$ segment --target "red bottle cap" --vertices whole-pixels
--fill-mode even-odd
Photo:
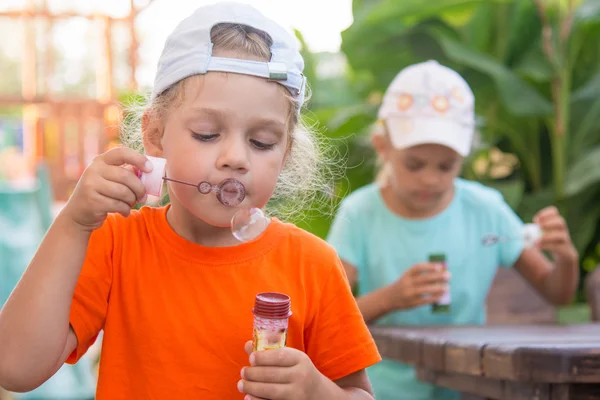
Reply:
[[[260,293],[256,295],[254,307],[252,311],[256,316],[268,319],[284,319],[292,315],[291,308],[291,302],[290,297],[284,294],[275,292],[266,292],[264,293]]]

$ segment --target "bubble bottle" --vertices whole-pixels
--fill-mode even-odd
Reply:
[[[265,292],[256,295],[253,311],[254,317],[252,346],[253,352],[265,350],[285,347],[287,338],[288,324],[288,320],[292,313],[290,297],[284,294],[275,292]]]

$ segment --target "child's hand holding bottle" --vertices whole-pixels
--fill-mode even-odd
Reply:
[[[138,201],[143,202],[146,196],[144,186],[133,170],[137,169],[146,172],[152,171],[152,165],[145,156],[129,148],[119,147],[110,150],[96,157],[83,173],[72,195],[66,205],[62,214],[69,217],[74,222],[85,230],[92,231],[100,227],[106,219],[108,213],[116,212],[126,217],[128,216],[132,208]],[[126,165],[131,167],[122,167]]]
[[[439,300],[449,289],[448,282],[450,278],[450,273],[442,268],[439,264],[427,262],[423,262],[415,265],[406,271],[400,278],[390,285],[386,287],[389,311],[409,309],[433,303]]]
[[[261,399],[280,400],[306,400],[339,398],[344,389],[324,376],[315,366],[307,354],[297,349],[286,347],[256,352],[252,352],[252,341],[245,343],[245,350],[250,356],[250,366],[242,368],[241,379],[238,383],[238,390],[246,395],[243,400],[257,400]]]

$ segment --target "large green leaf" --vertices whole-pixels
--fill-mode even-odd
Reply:
[[[546,83],[550,82],[554,75],[552,67],[541,49],[539,41],[536,41],[535,45],[525,54],[522,57],[514,66],[514,71],[522,77],[540,83]]]
[[[377,24],[383,21],[390,20],[397,20],[403,18],[408,18],[410,22],[414,23],[428,18],[445,14],[447,15],[454,12],[459,13],[463,13],[467,10],[473,10],[473,7],[480,4],[492,0],[441,0],[425,2],[421,0],[406,0],[402,1],[392,0],[387,0],[380,3],[371,9],[358,23],[358,29],[362,25]]]
[[[548,206],[555,204],[555,197],[552,188],[548,187],[536,192],[525,194],[521,203],[517,209],[518,214],[524,222],[531,222],[535,214],[542,209]]]
[[[600,186],[593,189],[589,190],[570,197],[564,201],[566,212],[565,216],[571,235],[572,240],[579,253],[583,255],[593,237],[599,222],[600,214],[600,203],[598,199],[600,195]]]
[[[377,107],[367,104],[359,104],[359,105],[347,107],[339,110],[336,114],[331,117],[327,124],[328,130],[328,136],[333,137],[345,137],[363,132],[368,126],[374,123],[376,119]]]
[[[565,193],[569,196],[573,196],[579,194],[590,186],[600,182],[600,144],[586,153],[572,165],[567,174]]]
[[[571,101],[575,103],[580,101],[592,99],[597,99],[600,92],[600,72],[598,72],[587,82],[576,90],[571,97]]]
[[[582,214],[577,220],[573,219],[568,220],[569,228],[571,235],[572,241],[579,253],[583,255],[590,243],[590,241],[593,237],[599,222],[600,222],[600,204],[597,203],[584,210],[581,210]]]
[[[571,108],[571,132],[572,132],[569,149],[569,156],[571,160],[576,160],[590,147],[600,143],[600,121],[597,117],[600,112],[600,97],[593,101],[582,103]]]
[[[342,32],[342,49],[348,57],[350,64],[356,69],[363,59],[367,64],[365,68],[379,65],[376,53],[384,53],[388,57],[394,57],[394,53],[398,51],[398,40],[407,35],[412,27],[430,18],[436,17],[439,19],[448,21],[453,19],[453,14],[462,15],[475,10],[477,6],[494,1],[498,2],[511,1],[513,0],[439,0],[433,1],[411,0],[388,0],[380,2],[358,15],[354,15],[354,22],[349,28]],[[396,71],[402,66],[396,65]]]
[[[376,86],[369,89],[385,90],[391,81],[402,68],[412,64],[430,59],[437,59],[441,61],[445,59],[444,54],[436,40],[432,40],[429,29],[435,29],[453,37],[458,37],[452,28],[440,21],[430,21],[410,27],[400,21],[391,21],[370,28],[361,32],[358,40],[344,39],[342,43],[342,49],[345,54],[350,65],[354,71],[367,71],[373,76]]]
[[[497,41],[503,41],[505,36],[507,41],[506,45],[505,54],[496,55],[498,57],[505,56],[501,59],[509,65],[513,65],[519,62],[523,56],[531,51],[531,49],[537,47],[538,43],[532,40],[524,40],[524,38],[536,38],[540,36],[541,26],[534,0],[515,0],[511,6],[508,23],[504,26],[497,26],[498,34]]]
[[[494,25],[489,22],[494,19],[495,3],[490,2],[479,5],[476,10],[472,18],[465,26],[463,30],[465,43],[472,48],[478,51],[485,51],[490,48],[495,37],[494,32]]]
[[[472,50],[461,43],[437,32],[433,32],[437,37],[447,57],[453,61],[488,75],[493,79],[495,83],[504,107],[516,116],[543,116],[552,113],[552,104],[545,98],[533,87],[523,80],[502,64],[488,55]]]

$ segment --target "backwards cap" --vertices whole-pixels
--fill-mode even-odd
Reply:
[[[384,124],[394,146],[399,149],[430,143],[443,145],[453,149],[462,156],[468,155],[470,151],[475,127],[474,96],[466,81],[456,72],[431,60],[426,62],[415,64],[404,69],[393,79],[384,96],[378,115],[380,123]]]
[[[210,71],[217,71],[244,74],[270,79],[286,87],[299,104],[303,104],[305,92],[305,78],[302,73],[304,66],[304,61],[297,47],[295,38],[281,26],[265,16],[251,6],[238,3],[223,2],[198,8],[194,13],[179,23],[175,29],[168,37],[159,60],[154,86],[151,96],[152,101],[172,85],[192,75],[205,74]],[[271,60],[267,62],[218,57],[212,57],[211,29],[219,23],[229,23],[246,25],[268,34],[272,40],[271,53]]]

